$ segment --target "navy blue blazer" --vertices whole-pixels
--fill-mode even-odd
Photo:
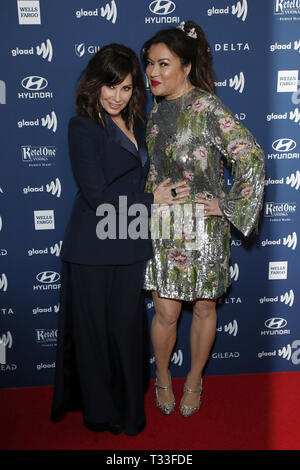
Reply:
[[[128,208],[133,204],[143,204],[147,209],[147,217],[151,215],[151,205],[153,201],[153,195],[144,191],[145,180],[149,169],[149,161],[145,139],[145,128],[142,121],[137,121],[134,127],[134,133],[139,150],[111,119],[109,115],[105,115],[105,128],[99,125],[89,117],[72,117],[69,123],[69,146],[71,165],[78,188],[70,219],[67,225],[61,252],[61,259],[69,262],[92,265],[118,265],[131,264],[151,258],[152,254],[152,245],[149,233],[146,239],[129,237],[124,231],[136,217],[127,217],[122,208],[120,213],[120,196],[127,196],[121,200],[126,201]],[[103,204],[110,204],[112,209],[111,214],[115,211],[116,217],[116,238],[99,239],[96,232],[97,224],[102,220],[107,222],[107,212],[103,211],[101,216],[96,215],[97,208]],[[121,233],[119,229],[119,216],[123,217],[121,224]]]

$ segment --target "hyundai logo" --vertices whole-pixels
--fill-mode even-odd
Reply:
[[[36,277],[36,278],[39,282],[46,283],[52,283],[57,282],[60,278],[60,274],[56,273],[58,272],[50,271],[43,271],[45,272],[40,272]]]
[[[149,8],[152,13],[160,15],[166,15],[172,13],[176,8],[176,7],[175,3],[169,0],[155,0],[150,3]]]
[[[294,140],[286,138],[276,139],[272,144],[272,148],[276,151],[283,152],[287,152],[291,151],[296,147],[296,143]]]
[[[33,91],[41,90],[47,87],[48,86],[48,82],[45,78],[38,76],[31,76],[24,78],[21,83],[23,87],[24,88],[28,90],[35,90]]]
[[[267,328],[274,329],[284,328],[287,324],[287,322],[285,319],[281,318],[271,318],[265,321],[265,325]]]

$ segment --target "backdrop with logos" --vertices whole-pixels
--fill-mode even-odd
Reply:
[[[76,190],[68,158],[67,129],[69,119],[74,113],[75,94],[80,74],[93,54],[103,45],[113,42],[124,43],[139,53],[142,43],[160,28],[177,25],[183,20],[194,19],[202,26],[209,40],[213,54],[218,96],[252,132],[264,149],[267,169],[264,206],[259,235],[246,239],[237,232],[232,232],[231,287],[226,298],[218,304],[217,337],[205,371],[206,375],[293,371],[300,370],[299,288],[299,249],[298,245],[300,173],[299,169],[300,83],[298,77],[300,58],[300,0],[258,0],[84,0],[2,0],[0,7],[0,15],[3,20],[0,33],[1,44],[0,99],[1,135],[0,214],[0,387],[52,385],[54,373],[60,286],[60,251],[64,232]],[[171,362],[172,376],[181,377],[188,371],[190,358],[189,333],[192,313],[190,304],[185,303],[178,327],[178,339]],[[149,324],[154,313],[151,296],[146,296]],[[232,183],[231,173],[225,172],[225,180],[228,191]],[[155,366],[152,350],[149,359],[153,376]],[[152,104],[151,92],[147,90],[149,111]]]

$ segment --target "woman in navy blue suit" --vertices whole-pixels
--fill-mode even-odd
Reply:
[[[85,426],[92,430],[135,435],[145,427],[144,397],[148,359],[147,346],[145,308],[141,290],[145,263],[152,255],[152,246],[148,231],[148,220],[152,204],[174,204],[173,187],[177,192],[176,201],[181,204],[189,193],[182,182],[173,185],[170,180],[164,181],[152,194],[144,193],[144,182],[149,169],[149,162],[145,142],[144,112],[145,92],[143,77],[136,54],[130,49],[118,44],[112,44],[102,48],[89,62],[77,94],[77,116],[70,119],[69,127],[69,144],[71,165],[78,188],[70,219],[67,226],[61,253],[62,271],[61,308],[59,321],[54,393],[51,418],[57,420],[69,409],[82,409]]]

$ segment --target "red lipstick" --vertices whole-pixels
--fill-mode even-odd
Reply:
[[[151,85],[155,87],[156,86],[160,85],[162,83],[160,82],[155,80],[151,80]]]

